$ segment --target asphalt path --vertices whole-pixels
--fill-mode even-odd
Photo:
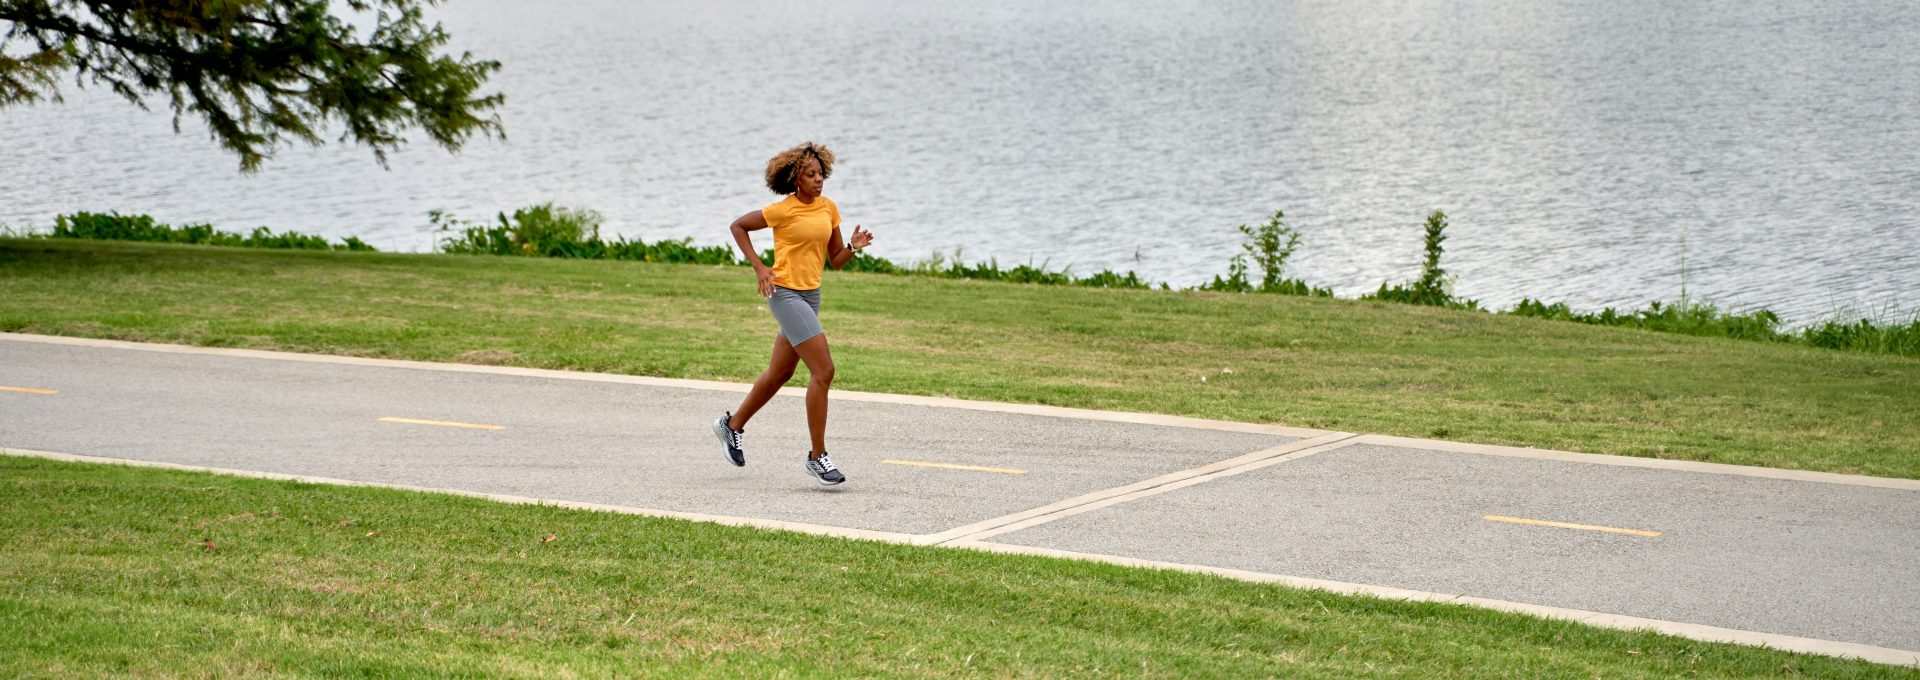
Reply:
[[[1447,594],[1898,650],[1920,648],[1920,483],[1457,445],[1278,427],[845,393],[832,402],[829,448],[851,481],[823,489],[801,470],[808,439],[797,389],[777,397],[746,430],[747,467],[726,464],[708,424],[740,399],[743,385],[73,341],[0,334],[0,448],[508,495],[864,532],[891,540],[1055,551]]]

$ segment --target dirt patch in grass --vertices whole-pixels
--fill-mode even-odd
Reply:
[[[520,364],[522,360],[522,355],[508,349],[485,349],[469,350],[454,357],[453,361],[457,363],[499,366]]]

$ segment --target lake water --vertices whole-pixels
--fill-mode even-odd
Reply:
[[[594,208],[606,217],[606,233],[722,244],[731,218],[772,201],[759,178],[771,153],[811,138],[841,156],[826,193],[877,235],[875,253],[901,262],[961,249],[964,259],[1043,263],[1084,273],[1115,267],[1185,287],[1221,273],[1242,239],[1235,228],[1283,209],[1306,238],[1288,273],[1351,296],[1417,274],[1424,214],[1442,208],[1453,217],[1444,261],[1462,294],[1502,308],[1527,295],[1595,309],[1691,295],[1736,307],[1765,305],[1803,322],[1846,308],[1920,310],[1920,4],[1909,0],[1806,2],[1591,0],[1185,2],[1164,0],[803,3],[455,0],[435,10],[461,47],[505,64],[492,83],[507,94],[507,142],[477,141],[455,156],[423,142],[396,154],[385,171],[360,147],[288,148],[250,177],[188,117],[176,136],[163,105],[149,114],[97,91],[66,88],[68,103],[0,110],[0,225],[46,227],[58,212],[115,210],[241,230],[260,225],[366,239],[386,250],[429,250],[426,212],[442,208],[471,219],[543,201]]]

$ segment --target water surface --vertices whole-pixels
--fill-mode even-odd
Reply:
[[[830,145],[842,159],[827,187],[848,218],[876,231],[876,253],[903,262],[939,252],[1092,271],[1123,268],[1184,287],[1220,274],[1241,240],[1235,228],[1283,209],[1306,237],[1289,273],[1351,296],[1417,274],[1423,215],[1439,208],[1454,216],[1445,261],[1460,294],[1502,307],[1528,295],[1591,308],[1691,295],[1738,307],[1763,304],[1803,321],[1849,306],[1920,308],[1920,49],[1920,5],[1904,0],[1848,0],[1832,3],[1599,1],[1180,2],[1135,0],[899,4],[871,1],[816,3],[454,0],[437,11],[461,47],[505,63],[493,82],[507,93],[508,142],[477,142],[456,156],[416,143],[383,170],[359,147],[289,148],[249,177],[188,118],[176,136],[164,111],[147,113],[94,91],[67,90],[67,104],[0,109],[0,225],[46,225],[61,211],[117,210],[243,230],[260,225],[366,238],[383,249],[429,250],[426,211],[443,208],[471,218],[547,200],[604,213],[608,233],[722,243],[731,218],[772,201],[759,180],[767,156],[806,138]]]

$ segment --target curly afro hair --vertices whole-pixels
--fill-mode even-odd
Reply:
[[[807,159],[816,160],[819,164],[823,179],[831,176],[834,155],[826,148],[809,141],[800,145],[781,152],[769,160],[766,169],[765,181],[767,186],[773,193],[785,195],[794,193],[797,173]]]

